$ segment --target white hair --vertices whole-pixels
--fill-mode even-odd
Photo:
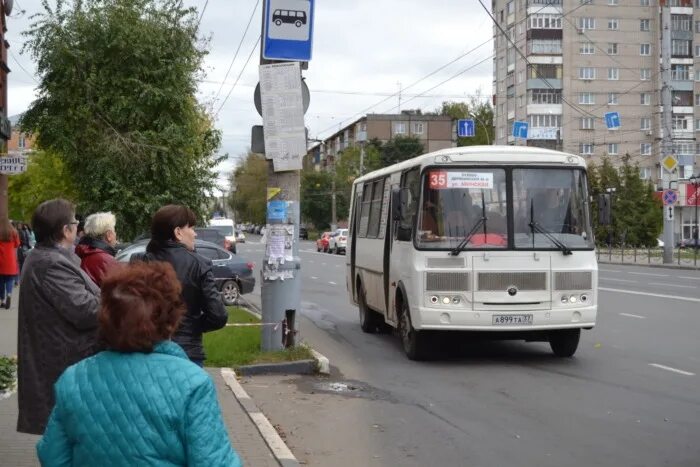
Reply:
[[[106,232],[111,230],[111,231],[115,232],[116,219],[114,214],[110,212],[100,212],[89,215],[86,219],[84,227],[85,235],[95,238],[102,238]]]

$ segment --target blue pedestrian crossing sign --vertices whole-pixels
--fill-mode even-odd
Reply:
[[[528,135],[528,122],[522,121],[515,121],[513,124],[513,137],[518,138],[527,139]]]
[[[458,122],[458,137],[475,137],[475,127],[474,120],[470,119],[459,119]]]
[[[314,16],[314,0],[265,0],[265,15],[263,29],[263,58],[269,60],[306,61],[311,60],[312,50],[313,24]]]
[[[607,128],[610,129],[615,129],[620,128],[621,124],[620,117],[618,112],[607,112],[604,116]]]

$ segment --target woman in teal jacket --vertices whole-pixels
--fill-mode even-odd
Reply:
[[[182,349],[169,339],[184,311],[179,282],[172,267],[168,263],[154,262],[149,264],[137,263],[114,271],[103,281],[101,310],[99,316],[101,342],[107,349],[68,368],[55,384],[56,403],[43,437],[36,446],[42,467],[84,466],[241,466],[241,461],[230,443],[217,400],[215,387],[207,372],[189,360]]]

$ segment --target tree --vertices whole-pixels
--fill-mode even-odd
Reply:
[[[29,222],[34,211],[41,202],[58,197],[64,198],[75,202],[79,201],[76,186],[61,159],[56,154],[45,151],[38,151],[31,154],[29,158],[26,172],[9,177],[9,209],[10,218]]]
[[[493,112],[492,106],[487,102],[483,102],[476,98],[472,98],[470,103],[445,101],[435,113],[439,115],[449,116],[455,120],[464,119],[473,119],[475,122],[475,136],[471,137],[457,138],[457,146],[486,145],[490,144],[494,141]]]
[[[301,218],[306,222],[311,222],[318,229],[325,229],[330,225],[331,217],[331,199],[333,174],[330,172],[317,172],[313,170],[302,171],[300,200],[301,206]]]
[[[371,144],[379,149],[381,167],[386,167],[402,161],[416,157],[424,153],[424,147],[419,138],[411,136],[398,136],[383,144],[376,142]]]
[[[128,238],[146,229],[153,213],[163,204],[178,203],[188,205],[203,219],[206,213],[206,197],[213,189],[215,181],[214,167],[222,159],[215,154],[220,144],[220,133],[213,128],[211,118],[196,100],[195,94],[205,52],[197,42],[197,11],[193,8],[184,8],[180,0],[77,0],[68,5],[60,0],[53,9],[47,0],[42,0],[43,11],[28,32],[25,47],[36,61],[39,76],[38,97],[31,105],[21,123],[23,130],[38,135],[37,145],[59,156],[74,180],[81,181],[76,186],[84,211],[110,210],[117,214],[121,234]]]
[[[249,153],[243,163],[236,168],[231,175],[231,187],[235,188],[229,196],[229,204],[236,214],[236,219],[257,224],[266,224],[266,192],[268,172],[268,163],[262,154]]]

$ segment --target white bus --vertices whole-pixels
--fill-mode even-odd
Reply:
[[[591,329],[596,325],[598,279],[585,161],[579,156],[539,148],[506,146],[471,146],[436,151],[365,175],[354,181],[350,210],[349,235],[346,258],[348,294],[358,306],[362,330],[371,333],[389,326],[397,329],[404,351],[410,359],[423,359],[429,353],[435,331],[488,331],[493,338],[549,342],[554,355],[570,358],[577,350],[581,329]]]

